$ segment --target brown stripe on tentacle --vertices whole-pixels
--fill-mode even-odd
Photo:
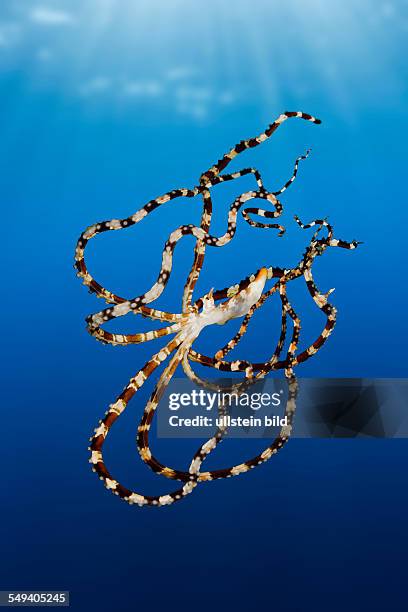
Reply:
[[[212,214],[212,201],[209,187],[213,187],[222,182],[226,182],[234,180],[249,174],[254,174],[259,189],[264,193],[268,193],[265,189],[259,171],[253,168],[246,168],[231,174],[216,176],[212,182],[206,181],[203,184],[200,179],[200,187],[198,187],[203,199],[203,211],[200,224],[200,228],[207,233],[209,232]],[[182,304],[182,308],[183,312],[188,312],[194,310],[192,303],[193,292],[201,271],[204,261],[206,245],[204,241],[197,239],[194,254],[194,260],[184,288]]]
[[[125,346],[129,344],[139,344],[166,336],[170,334],[179,332],[181,329],[181,322],[167,327],[142,333],[130,334],[121,334],[108,332],[100,327],[94,328],[88,328],[89,333],[100,342],[114,346]]]
[[[168,192],[158,198],[150,200],[148,203],[132,215],[123,219],[114,219],[107,221],[98,222],[88,227],[81,235],[76,245],[74,266],[77,271],[77,276],[82,278],[83,284],[89,287],[90,291],[110,303],[118,304],[126,301],[126,299],[106,289],[92,277],[87,268],[84,257],[85,248],[90,240],[97,235],[108,231],[121,229],[133,226],[138,223],[154,210],[163,204],[174,199],[181,197],[195,197],[198,193],[197,188],[191,189],[182,188]]]
[[[287,426],[282,427],[281,431],[271,444],[256,456],[229,468],[208,471],[199,473],[198,478],[198,482],[203,482],[236,476],[247,472],[257,466],[267,461],[281,449],[288,440],[291,432],[296,405],[295,403],[297,392],[297,383],[294,374],[289,380],[289,392],[284,414],[287,418]]]
[[[182,311],[187,312],[192,311],[192,298],[194,290],[196,284],[202,269],[204,261],[206,245],[204,241],[198,238],[197,237],[194,253],[194,258],[192,266],[184,287],[182,301]],[[210,192],[207,188],[202,190],[203,206],[203,210],[200,223],[200,227],[202,231],[208,234],[210,228],[212,213],[212,202]]]
[[[228,362],[223,359],[209,358],[193,351],[190,344],[194,339],[184,328],[187,312],[193,308],[197,311],[202,305],[200,299],[192,306],[193,290],[202,268],[206,246],[224,246],[235,236],[237,214],[243,203],[256,198],[267,200],[273,204],[275,211],[247,207],[241,212],[248,224],[258,227],[273,227],[284,231],[279,224],[265,224],[253,221],[248,215],[253,214],[275,219],[282,213],[282,206],[275,196],[284,191],[295,179],[301,157],[296,160],[293,175],[278,192],[268,193],[263,186],[260,173],[252,168],[228,175],[220,175],[220,171],[226,167],[234,157],[247,148],[251,148],[266,140],[286,118],[297,116],[316,123],[321,122],[305,113],[283,113],[260,137],[239,143],[214,166],[200,177],[200,186],[193,189],[170,192],[176,197],[203,194],[204,208],[200,226],[182,226],[172,233],[163,253],[162,267],[155,285],[147,292],[133,300],[126,300],[107,291],[88,274],[83,257],[83,251],[94,230],[103,231],[125,227],[120,220],[111,220],[106,228],[91,226],[81,237],[78,245],[76,266],[79,274],[91,290],[115,305],[88,318],[91,333],[100,339],[114,344],[142,342],[176,332],[176,337],[154,356],[131,381],[108,411],[92,439],[92,463],[107,487],[128,502],[143,505],[163,505],[171,503],[190,493],[199,481],[239,474],[269,459],[286,441],[290,431],[283,431],[273,443],[258,456],[227,470],[200,473],[201,463],[222,438],[225,432],[222,428],[198,450],[191,463],[188,472],[179,472],[161,464],[151,455],[148,433],[158,403],[170,379],[181,361],[190,377],[196,376],[187,360],[196,361],[220,370],[245,372],[249,384],[264,376],[271,370],[285,368],[285,375],[292,385],[288,401],[294,414],[296,394],[293,367],[318,352],[335,325],[336,310],[327,300],[329,293],[323,294],[316,288],[311,271],[314,260],[330,247],[353,249],[360,243],[334,239],[331,227],[323,220],[317,220],[307,225],[299,224],[303,228],[319,225],[298,265],[289,270],[269,268],[267,277],[279,279],[273,290],[278,287],[282,303],[281,335],[273,357],[267,362],[256,364],[241,360]],[[186,483],[175,492],[155,497],[143,496],[126,489],[111,477],[103,462],[101,448],[109,430],[140,386],[174,350],[175,353],[162,374],[147,406],[139,430],[141,456],[150,466],[170,478],[179,478]],[[171,273],[173,250],[183,235],[193,235],[196,240],[193,266],[186,284],[183,297],[183,314],[166,313],[145,306],[161,295]],[[301,323],[286,296],[286,283],[300,277],[305,279],[311,297],[327,317],[326,325],[319,337],[310,347],[296,356]],[[209,188],[218,183],[252,173],[256,178],[259,190],[243,193],[232,203],[228,217],[228,228],[226,234],[218,238],[209,234],[212,208]],[[115,335],[100,328],[104,322],[132,311],[147,317],[176,323],[172,326],[142,334]],[[239,331],[216,357],[223,357],[234,348],[246,331],[254,310],[244,321]],[[231,297],[253,280],[253,276],[214,294],[215,299]],[[285,339],[287,314],[293,320],[293,332],[286,359],[278,361]],[[163,196],[143,207],[134,223],[172,197]],[[326,238],[317,238],[324,225],[329,230]]]
[[[252,214],[267,218],[276,218],[282,213],[283,209],[282,205],[276,198],[276,196],[281,194],[288,189],[289,186],[295,181],[297,174],[300,160],[306,160],[310,152],[310,148],[306,153],[306,154],[298,157],[295,161],[293,172],[289,180],[277,191],[271,193],[269,194],[275,198],[275,211],[269,211],[258,208],[246,208],[242,210],[242,215],[246,222],[253,227],[262,228],[268,228],[279,229],[280,231],[278,235],[280,237],[284,234],[285,229],[282,225],[276,224],[269,224],[255,221],[251,219],[249,215]],[[265,193],[267,193],[263,186],[261,179],[257,183]]]
[[[100,451],[106,437],[111,427],[125,409],[130,400],[163,361],[181,344],[182,340],[179,336],[177,336],[153,356],[137,373],[134,377],[132,377],[127,385],[116,399],[114,403],[110,405],[103,419],[100,420],[94,434],[91,439],[90,451]]]
[[[215,353],[214,360],[222,360],[227,354],[233,350],[246,332],[249,324],[254,314],[279,287],[278,283],[265,293],[264,292],[256,304],[252,306],[248,313],[244,318],[238,331],[233,338]],[[281,331],[286,327],[286,317],[282,316],[282,324]],[[282,314],[285,312],[283,308]]]
[[[106,322],[103,317],[97,318],[98,313],[89,316],[87,320],[93,322],[93,326],[88,326],[88,332],[98,340],[110,344],[123,345],[141,342],[165,335],[174,332],[178,331],[177,327],[183,324],[188,318],[189,314],[178,314],[166,313],[152,309],[148,314],[144,314],[143,309],[141,313],[130,310],[128,303],[119,306],[116,310],[116,316],[124,316],[130,312],[151,318],[165,320],[162,315],[166,315],[166,320],[178,322],[173,326],[167,327],[162,331],[148,332],[149,336],[144,340],[141,339],[144,334],[114,334],[103,330],[100,326]],[[217,300],[225,299],[234,295],[249,285],[260,271],[260,269],[255,273],[245,278],[241,282],[229,287],[214,292],[214,298]],[[284,273],[282,269],[278,268],[268,268],[268,278],[280,278]],[[194,308],[197,312],[202,306],[202,300],[201,298],[194,303]]]
[[[127,502],[142,505],[168,505],[191,493],[198,482],[208,480],[240,474],[266,461],[282,447],[290,434],[290,429],[294,411],[294,399],[295,395],[291,386],[285,413],[288,417],[289,426],[282,428],[281,432],[271,445],[258,456],[228,470],[217,470],[200,474],[199,469],[204,459],[217,445],[225,432],[222,428],[209,440],[203,444],[193,458],[188,472],[183,474],[182,480],[186,481],[185,485],[174,492],[160,496],[146,496],[131,491],[112,478],[105,465],[102,458],[102,445],[112,424],[124,410],[123,399],[119,411],[116,402],[110,409],[107,415],[111,422],[106,419],[103,432],[96,431],[98,438],[102,438],[102,442],[96,446],[95,442],[91,443],[93,469],[97,472],[107,488]],[[151,421],[155,409],[170,379],[186,351],[186,346],[181,345],[160,378],[159,382],[148,405],[146,424]],[[151,455],[147,440],[145,447],[140,449],[142,458],[154,469],[154,459]],[[161,472],[169,478],[176,478],[182,474],[166,466],[161,466]],[[294,317],[293,313],[287,300],[283,300],[284,311]],[[281,337],[272,359],[276,358],[277,353],[281,350],[284,340]],[[169,352],[177,346],[177,338],[168,347]],[[293,343],[293,336],[289,351],[295,350]],[[285,296],[284,287],[281,291],[281,297]]]
[[[267,218],[275,218],[281,215],[283,210],[281,203],[277,200],[276,196],[282,193],[295,181],[297,174],[300,161],[306,159],[310,152],[310,148],[305,155],[300,156],[295,160],[294,169],[291,177],[279,190],[272,192],[267,191],[264,186],[260,172],[254,168],[246,168],[240,171],[230,174],[219,175],[213,179],[209,185],[213,186],[218,183],[232,180],[246,175],[250,173],[254,175],[258,185],[259,191],[263,198],[272,202],[276,211],[269,211],[258,208],[246,208],[242,211],[242,215],[246,222],[252,226],[257,228],[280,229],[278,236],[282,236],[285,231],[284,227],[278,224],[266,224],[252,220],[249,215],[254,214]]]
[[[208,380],[204,380],[197,375],[192,369],[188,360],[188,352],[183,357],[183,368],[188,377],[195,383],[208,389],[211,389],[217,392],[220,391],[220,386],[215,384]],[[226,432],[226,427],[219,427],[213,437],[203,444],[194,456],[193,460],[206,455],[221,441]],[[277,359],[282,349],[285,340],[287,327],[286,318],[287,309],[282,302],[281,330],[279,339],[273,355],[270,360],[270,363]],[[222,387],[222,392],[235,392],[242,391],[255,382],[252,370],[245,370],[246,381],[236,383],[229,387]],[[239,337],[234,337],[234,344],[231,340],[222,350],[226,353],[232,350],[246,332],[250,319],[255,311],[255,309],[249,316],[244,329],[240,328]],[[212,472],[207,472],[199,475],[199,481],[213,480],[213,476]],[[271,291],[261,297],[257,304],[259,308],[265,301],[276,289],[275,286]],[[173,470],[171,475],[162,470],[161,474],[171,477],[175,473]]]
[[[278,237],[282,237],[285,232],[285,228],[282,225],[274,223],[263,223],[252,220],[249,215],[252,214],[267,218],[276,218],[277,215],[273,211],[268,211],[258,208],[247,208],[242,211],[242,215],[245,220],[250,226],[258,228],[277,229],[279,230]]]
[[[198,476],[198,482],[227,478],[245,473],[251,469],[267,461],[282,448],[290,436],[295,408],[295,402],[297,391],[297,384],[291,368],[289,368],[285,371],[285,375],[288,381],[288,398],[284,414],[287,418],[287,425],[282,428],[279,434],[269,446],[256,456],[230,468],[226,468],[200,473]],[[281,293],[283,309],[282,317],[286,317],[286,313],[290,315],[294,323],[294,329],[287,357],[289,361],[295,350],[300,330],[300,322],[291,306],[286,298],[285,286],[281,286]],[[285,334],[281,335],[274,354],[266,364],[265,370],[259,373],[256,378],[259,379],[264,377],[270,369],[282,349],[285,338]]]
[[[228,218],[228,223],[226,232],[220,237],[212,236],[207,233],[200,227],[189,224],[181,226],[172,232],[166,243],[163,251],[161,268],[156,282],[149,291],[139,296],[120,304],[114,305],[99,312],[94,314],[87,318],[87,324],[91,327],[97,327],[114,318],[132,310],[137,311],[141,305],[154,301],[161,295],[168,282],[172,268],[173,254],[176,246],[183,236],[191,235],[208,246],[217,247],[221,247],[230,242],[234,236],[236,231],[236,220],[238,212],[243,204],[248,201],[255,198],[263,198],[272,201],[269,195],[265,195],[260,191],[249,191],[237,197],[231,206]]]
[[[270,445],[269,445],[260,453],[254,457],[230,468],[214,470],[199,474],[198,478],[199,482],[213,480],[235,476],[242,474],[267,461],[283,447],[288,440],[291,433],[296,406],[296,399],[298,388],[297,382],[293,372],[292,366],[289,365],[285,370],[285,376],[288,382],[288,397],[284,414],[287,418],[287,424],[281,428],[280,432]],[[296,351],[300,333],[300,321],[296,313],[286,297],[286,286],[282,283],[279,287],[283,307],[282,318],[289,314],[293,322],[293,329],[291,341],[288,350],[286,359],[290,365]],[[258,380],[264,377],[272,368],[282,349],[285,338],[285,333],[281,335],[274,353],[270,360],[264,364],[265,368],[254,377]]]
[[[288,111],[283,113],[258,136],[247,140],[243,140],[238,143],[207,171],[201,176],[200,183],[211,182],[218,176],[220,172],[224,170],[235,157],[242,152],[248,149],[253,148],[266,141],[276,130],[283,122],[292,117],[297,117],[318,124],[322,121],[306,113]]]
[[[149,496],[135,492],[124,486],[111,475],[104,462],[102,451],[103,445],[111,427],[123,412],[131,398],[153,372],[183,341],[177,337],[154,356],[137,374],[118,397],[115,403],[110,406],[104,418],[99,425],[90,441],[91,461],[93,471],[97,473],[107,489],[130,504],[160,506],[170,504],[181,499],[192,492],[197,483],[189,482],[173,492],[158,496]]]
[[[184,481],[192,480],[191,470],[187,472],[171,468],[161,463],[151,452],[149,444],[149,434],[153,418],[164,389],[160,380],[158,386],[159,392],[155,391],[149,401],[139,426],[137,442],[139,453],[143,460],[152,470],[169,478]],[[296,349],[300,326],[300,322],[290,305],[286,297],[286,291],[284,286],[279,286],[282,305],[282,320],[281,331],[278,343],[272,356],[265,366],[264,370],[256,376],[257,380],[264,377],[278,357],[284,344],[286,332],[286,314],[290,315],[294,323],[294,330],[288,354],[292,355]],[[199,459],[202,455],[202,448],[206,449],[204,457],[218,444],[225,432],[217,430],[216,434],[198,450],[195,456],[196,462],[196,472],[198,481],[221,478],[231,474],[234,467],[226,469],[206,472],[204,475],[198,474]],[[187,373],[192,380],[199,381],[199,377],[187,366]],[[262,304],[277,289],[277,285],[263,296]],[[187,354],[187,346],[183,356],[177,359],[177,365]],[[241,382],[232,387],[237,388],[243,387]],[[255,382],[250,379],[244,387]],[[278,449],[282,444],[280,440],[276,444]],[[206,387],[208,381],[201,381]],[[176,362],[177,354],[172,361]],[[245,374],[252,376],[251,371]],[[175,368],[170,372],[174,373]],[[269,459],[273,452],[267,458]]]
[[[315,258],[323,253],[327,247],[338,247],[352,249],[356,248],[360,243],[356,241],[349,242],[332,239],[333,229],[326,219],[319,219],[304,225],[296,216],[295,218],[298,224],[305,229],[309,227],[318,226],[317,230],[298,265],[292,269],[284,270],[277,268],[270,268],[268,278],[279,278],[283,282],[287,282],[303,276],[306,271],[310,269]],[[256,372],[261,371],[266,363],[262,362],[251,362],[247,360],[238,360],[231,362],[222,359],[216,360],[190,348],[189,359],[202,365],[227,372],[244,372],[249,368]],[[294,359],[293,366],[306,361],[324,344],[334,328],[336,319],[336,309],[328,303],[322,303],[321,298],[319,308],[327,315],[327,320],[322,332],[314,342],[306,349],[298,354]],[[245,283],[249,282],[249,278],[243,281],[238,285],[222,290],[219,295],[233,291],[240,290]],[[273,370],[285,369],[288,365],[287,359],[274,363]],[[317,240],[316,235],[325,226],[328,231],[327,237]],[[312,287],[309,283],[308,289],[314,298]],[[217,300],[219,294],[215,291],[214,296]]]
[[[281,429],[280,433],[270,445],[261,453],[255,457],[235,466],[225,469],[214,470],[205,472],[200,472],[200,468],[203,462],[210,452],[215,449],[222,440],[227,431],[225,426],[220,426],[214,436],[205,442],[198,450],[195,454],[189,468],[190,482],[198,483],[203,482],[240,475],[265,462],[269,459],[281,449],[288,439],[291,429],[296,406],[295,402],[297,393],[297,381],[292,373],[288,380],[288,398],[284,414],[287,418],[287,425]],[[226,413],[220,410],[221,414]]]
[[[282,207],[275,195],[282,192],[295,179],[299,161],[307,156],[302,156],[296,160],[293,175],[281,190],[274,193],[266,191],[259,172],[251,168],[229,175],[214,177],[214,183],[223,180],[232,180],[248,173],[254,173],[259,188],[258,192],[249,192],[242,194],[233,204],[230,209],[228,230],[230,237],[221,237],[216,244],[213,237],[208,236],[212,210],[211,196],[207,186],[214,186],[208,179],[192,190],[185,189],[175,190],[147,203],[143,208],[130,217],[120,220],[113,220],[96,224],[87,228],[78,241],[76,252],[76,267],[79,275],[92,292],[96,293],[98,297],[104,297],[107,301],[123,308],[129,306],[135,312],[143,311],[144,316],[151,316],[152,312],[147,308],[145,304],[155,300],[162,292],[168,281],[171,270],[171,255],[175,245],[166,244],[162,260],[162,266],[156,284],[147,292],[131,300],[127,300],[108,291],[92,278],[87,269],[83,255],[87,242],[98,233],[128,227],[137,223],[162,204],[177,197],[193,197],[201,192],[203,196],[204,205],[200,228],[196,228],[206,232],[209,241],[203,240],[201,236],[191,232],[197,238],[193,265],[186,284],[183,297],[183,312],[190,311],[192,294],[203,264],[206,245],[217,246],[224,246],[235,234],[237,205],[254,198],[268,199],[275,207],[275,212],[252,209],[244,210],[243,215],[247,222],[257,227],[279,228],[281,236],[285,228],[277,224],[261,224],[250,219],[248,215],[251,211],[271,219],[281,215]],[[101,316],[105,322],[116,315],[115,306],[92,316],[86,320],[91,327],[98,327]],[[155,311],[155,315],[164,320],[169,320],[169,313],[157,314],[161,311]],[[181,235],[186,235],[185,230]]]
[[[149,439],[148,435],[153,418],[157,407],[171,379],[189,347],[191,342],[187,336],[183,343],[179,347],[160,377],[158,382],[146,405],[138,430],[137,442],[139,453],[144,461],[149,462],[151,455],[149,447]]]
[[[223,372],[244,372],[249,369],[256,373],[264,370],[266,366],[266,362],[254,362],[242,359],[238,359],[234,361],[218,360],[202,354],[191,348],[188,355],[189,359],[204,366],[216,369]],[[321,347],[333,330],[335,323],[335,319],[330,317],[327,321],[321,333],[315,341],[306,349],[293,358],[292,365],[293,367],[308,360],[314,354],[312,348],[317,345]],[[270,369],[276,371],[288,368],[292,364],[286,359],[275,362]],[[322,342],[322,336],[324,339]]]

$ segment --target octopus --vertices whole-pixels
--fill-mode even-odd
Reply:
[[[267,461],[285,445],[291,434],[298,390],[295,368],[315,355],[323,346],[335,327],[337,310],[328,300],[333,289],[323,294],[315,284],[312,271],[314,261],[332,247],[354,250],[360,243],[354,240],[350,242],[335,238],[332,225],[325,219],[317,219],[305,224],[295,215],[296,222],[301,229],[314,228],[314,232],[302,256],[293,268],[282,268],[266,264],[227,288],[212,289],[199,299],[193,300],[194,290],[203,267],[207,247],[223,247],[233,239],[236,233],[238,214],[252,227],[278,230],[278,236],[283,236],[285,228],[276,222],[283,212],[283,207],[278,197],[295,181],[300,161],[308,157],[309,151],[296,159],[291,178],[276,192],[266,190],[259,170],[250,167],[228,174],[223,172],[234,158],[266,141],[288,118],[298,118],[319,125],[321,120],[302,112],[284,112],[259,135],[239,142],[216,163],[201,175],[197,185],[170,191],[150,201],[129,217],[95,223],[83,231],[76,245],[74,266],[78,276],[91,292],[106,302],[107,307],[87,317],[87,330],[97,341],[115,346],[123,346],[144,343],[168,336],[172,337],[130,380],[105,413],[90,439],[90,462],[93,470],[108,490],[129,504],[159,507],[172,504],[186,497],[201,483],[240,475]],[[217,371],[236,373],[240,377],[231,388],[239,393],[272,372],[283,371],[288,390],[284,413],[287,418],[279,433],[261,453],[236,465],[220,469],[203,471],[202,464],[224,438],[228,428],[220,425],[212,436],[197,449],[187,470],[181,470],[161,463],[151,450],[149,436],[157,407],[177,369],[181,366],[187,377],[197,385],[216,386],[198,375],[193,368],[195,363]],[[165,242],[160,270],[155,283],[145,293],[130,298],[118,295],[103,287],[90,273],[84,259],[85,248],[90,240],[101,233],[127,228],[139,223],[156,209],[175,199],[200,197],[203,203],[200,225],[184,225],[175,229]],[[129,489],[110,473],[105,463],[103,451],[108,434],[139,389],[156,374],[156,370],[166,362],[165,366],[156,383],[143,412],[137,435],[138,452],[143,462],[156,473],[178,482],[174,491],[160,495],[149,495]],[[228,355],[238,344],[247,331],[254,313],[275,293],[281,301],[281,328],[277,344],[267,361],[254,362],[244,359],[228,360]],[[160,310],[151,306],[163,292],[171,275],[174,250],[184,236],[193,236],[195,240],[193,262],[183,290],[181,312],[176,313]],[[325,317],[325,323],[318,337],[307,347],[300,349],[301,321],[287,295],[288,284],[302,278],[312,300]],[[257,187],[239,195],[229,207],[226,232],[219,237],[210,232],[212,209],[211,189],[220,182],[232,181],[246,175],[253,175]],[[194,349],[194,344],[204,328],[213,325],[224,325],[235,319],[242,320],[238,332],[212,356],[203,354]],[[163,323],[162,327],[144,333],[126,334],[113,333],[105,329],[106,323],[130,313]],[[254,199],[263,201],[269,208],[248,207],[248,203]],[[291,325],[290,340],[287,350],[282,355],[288,332],[288,319]],[[254,220],[254,216],[273,221],[267,223]],[[225,413],[225,406],[218,405],[219,414]]]

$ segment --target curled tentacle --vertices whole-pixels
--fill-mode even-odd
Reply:
[[[285,112],[258,136],[238,143],[213,166],[201,175],[198,185],[191,189],[174,190],[149,202],[131,217],[98,223],[87,228],[81,235],[76,248],[75,265],[78,275],[93,293],[106,300],[110,307],[87,317],[88,331],[99,341],[115,345],[138,344],[175,333],[174,338],[155,354],[131,380],[106,413],[91,439],[91,463],[106,487],[130,504],[161,506],[175,502],[192,492],[199,482],[239,475],[266,461],[284,445],[290,435],[298,386],[292,369],[318,352],[332,331],[336,321],[336,309],[328,300],[332,289],[325,293],[320,292],[313,279],[312,268],[315,260],[330,247],[354,249],[361,243],[356,241],[348,242],[333,238],[333,227],[323,218],[304,224],[295,216],[295,220],[302,229],[317,227],[302,257],[293,268],[285,269],[275,267],[263,268],[232,286],[217,290],[193,302],[193,292],[202,269],[207,246],[221,247],[229,243],[236,234],[237,216],[240,209],[246,222],[253,227],[278,229],[281,236],[285,229],[277,223],[261,223],[250,218],[253,214],[275,220],[282,214],[283,208],[277,197],[287,189],[296,178],[300,161],[307,158],[309,151],[296,159],[291,177],[278,191],[268,192],[257,168],[248,168],[228,174],[220,174],[239,153],[265,142],[282,123],[292,116],[316,123],[321,121],[306,113]],[[197,450],[186,472],[162,464],[152,454],[149,444],[149,431],[161,397],[180,363],[189,379],[212,389],[214,384],[199,377],[192,368],[193,361],[220,371],[244,373],[244,378],[230,386],[239,394],[272,371],[283,370],[289,386],[288,399],[285,410],[288,422],[275,439],[261,454],[233,467],[201,472],[201,466],[206,457],[214,450],[227,432],[226,426],[220,425],[214,435]],[[172,232],[164,248],[161,267],[157,280],[148,291],[128,300],[107,290],[92,277],[85,263],[84,252],[89,240],[98,234],[135,225],[161,205],[179,197],[191,198],[202,196],[203,210],[199,226],[183,225]],[[105,465],[102,452],[104,442],[111,428],[140,387],[169,358],[169,363],[161,374],[144,410],[137,437],[139,452],[144,462],[155,471],[183,483],[176,491],[160,496],[147,496],[127,489],[111,476]],[[280,336],[274,352],[267,361],[254,363],[240,358],[229,362],[225,358],[237,345],[246,332],[254,314],[272,294],[278,291],[282,305]],[[195,239],[194,260],[184,288],[181,313],[171,313],[147,307],[161,295],[171,275],[174,248],[182,238],[189,235]],[[306,349],[299,351],[301,323],[287,296],[287,285],[299,278],[303,278],[313,301],[326,316],[326,323],[318,338]],[[211,188],[222,182],[234,180],[245,175],[254,175],[258,188],[239,195],[229,207],[227,232],[217,237],[210,232],[212,212]],[[211,358],[191,348],[201,329],[199,323],[201,316],[208,316],[210,322],[222,324],[231,318],[244,317],[241,326],[232,339]],[[108,321],[130,312],[172,324],[157,330],[134,334],[119,334],[106,331],[102,326]],[[242,206],[253,199],[261,199],[272,205],[273,211]],[[288,316],[292,320],[293,330],[286,356],[281,356],[286,337]],[[262,293],[265,281],[275,279],[274,287]],[[225,413],[225,406],[221,403],[218,408],[221,415]],[[220,300],[228,300],[220,306],[215,303]],[[322,228],[327,229],[327,235],[322,237]]]

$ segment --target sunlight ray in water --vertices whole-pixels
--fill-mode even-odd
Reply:
[[[253,5],[241,0],[232,3],[208,0],[205,10],[186,0],[123,1],[119,3],[109,0],[60,1],[57,6],[47,1],[26,0],[0,7],[0,71],[4,73],[20,72],[30,85],[80,99],[84,105],[96,104],[116,112],[133,112],[135,107],[146,106],[166,110],[169,115],[202,122],[211,114],[221,113],[240,104],[256,104],[268,109],[285,106],[288,99],[306,103],[319,91],[344,117],[351,111],[350,92],[357,87],[361,98],[380,96],[383,103],[391,103],[403,87],[401,72],[394,70],[401,62],[399,50],[408,28],[408,10],[405,2],[362,0],[356,3],[293,0],[280,4],[262,0]]]

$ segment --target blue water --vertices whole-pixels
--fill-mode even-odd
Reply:
[[[88,468],[87,440],[105,408],[155,349],[152,344],[124,349],[101,346],[85,332],[83,318],[103,305],[79,283],[72,267],[75,240],[86,226],[99,220],[129,216],[151,198],[178,187],[195,185],[200,174],[240,139],[256,135],[283,110],[303,110],[323,119],[321,127],[291,119],[264,146],[240,156],[233,169],[256,164],[267,186],[279,188],[291,174],[294,159],[311,145],[313,154],[301,166],[297,181],[282,198],[287,235],[279,240],[273,231],[252,229],[241,220],[235,240],[223,249],[209,250],[197,294],[234,283],[263,265],[295,265],[310,235],[293,224],[294,212],[306,221],[328,215],[338,238],[365,241],[355,252],[332,249],[316,264],[315,279],[321,289],[337,288],[331,299],[339,310],[338,327],[322,351],[297,371],[304,376],[407,377],[406,190],[406,63],[408,19],[405,2],[286,2],[284,7],[275,2],[184,2],[115,3],[90,1],[41,5],[31,2],[11,2],[0,8],[0,197],[3,219],[3,383],[0,589],[70,589],[73,610],[132,610],[142,605],[173,610],[274,607],[280,610],[400,610],[406,600],[407,512],[406,442],[389,440],[293,440],[273,461],[248,475],[203,486],[181,503],[158,511],[129,507],[106,492]],[[163,242],[177,225],[199,221],[200,202],[182,199],[164,206],[135,228],[103,235],[90,243],[88,259],[92,273],[111,290],[130,296],[148,290],[157,274]],[[143,389],[113,431],[106,453],[108,467],[124,483],[146,493],[163,492],[163,483],[139,465],[135,449],[135,430],[150,388]],[[241,350],[253,358],[266,357],[278,332],[277,305],[270,304],[270,317],[259,317]],[[180,291],[191,264],[193,240],[189,238],[177,247],[172,279],[159,304],[173,311],[180,307]],[[223,232],[229,201],[252,185],[250,178],[214,190],[214,234]],[[300,286],[292,296],[302,318],[305,344],[319,333],[322,320]],[[181,441],[153,440],[158,457],[185,468],[195,447]],[[234,442],[224,444],[218,466],[249,453]],[[120,330],[148,328],[146,321],[121,319]],[[215,351],[214,337],[209,333],[198,342],[201,349]]]

